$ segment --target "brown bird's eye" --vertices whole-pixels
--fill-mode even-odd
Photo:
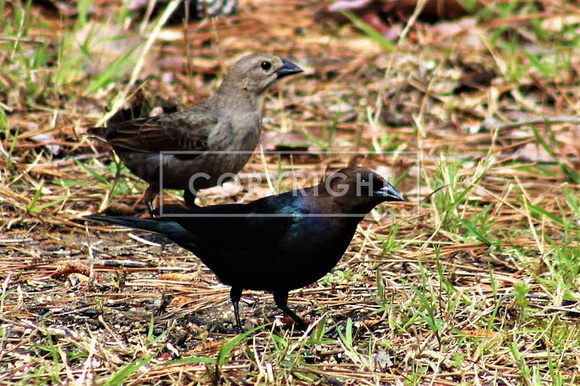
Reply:
[[[268,71],[271,67],[271,63],[266,61],[262,61],[264,62],[261,62],[261,68],[266,71]]]

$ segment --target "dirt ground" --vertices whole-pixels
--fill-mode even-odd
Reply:
[[[343,16],[344,24],[316,12],[325,5],[314,1],[241,1],[238,16],[155,28],[155,20],[121,23],[125,8],[108,1],[95,1],[82,24],[83,11],[69,17],[37,1],[28,6],[10,2],[0,9],[5,16],[0,65],[1,144],[0,149],[0,384],[410,384],[504,384],[576,384],[580,382],[579,280],[580,50],[580,8],[573,2],[518,3],[514,9],[496,1],[461,18],[428,23],[408,16],[392,24],[403,31],[394,41],[378,36],[355,15]],[[262,144],[241,175],[300,169],[319,173],[343,167],[353,160],[388,176],[409,201],[376,209],[360,226],[348,250],[334,270],[317,283],[290,293],[289,305],[312,324],[306,332],[297,331],[276,307],[270,293],[245,290],[240,308],[247,332],[237,335],[228,289],[195,256],[155,235],[83,222],[82,216],[101,212],[144,217],[145,205],[140,200],[145,185],[114,160],[109,148],[84,136],[85,130],[138,100],[153,108],[182,109],[210,96],[229,67],[240,55],[261,50],[291,59],[306,71],[279,84],[266,97]],[[216,189],[205,192],[201,203],[247,202],[274,192],[268,184],[224,198]],[[263,154],[259,151],[291,149],[306,153],[292,158]],[[164,192],[164,203],[180,203],[180,193]],[[140,48],[125,55],[138,42]]]

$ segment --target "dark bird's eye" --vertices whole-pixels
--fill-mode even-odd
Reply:
[[[266,71],[270,69],[271,67],[271,63],[266,61],[261,62],[261,65],[260,65],[262,69]]]

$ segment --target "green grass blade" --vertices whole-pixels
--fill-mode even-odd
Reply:
[[[110,386],[115,386],[123,384],[131,375],[138,371],[141,367],[149,362],[153,359],[156,354],[151,354],[137,359],[125,366],[119,371],[113,375],[110,379],[105,382],[105,385]]]
[[[383,47],[390,51],[394,50],[395,44],[386,39],[385,37],[361,19],[351,12],[347,10],[344,10],[340,12],[347,18],[358,28],[364,32],[369,38],[379,44]]]
[[[90,168],[86,165],[75,159],[75,164],[82,168],[102,183],[109,187],[110,187],[110,183],[106,178]]]

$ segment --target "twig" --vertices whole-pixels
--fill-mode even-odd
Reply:
[[[580,116],[556,116],[552,117],[532,118],[523,119],[518,121],[512,122],[499,122],[497,119],[491,118],[486,119],[481,125],[481,129],[492,130],[501,130],[517,128],[525,126],[535,125],[540,124],[563,124],[568,123],[578,125],[580,125]]]

